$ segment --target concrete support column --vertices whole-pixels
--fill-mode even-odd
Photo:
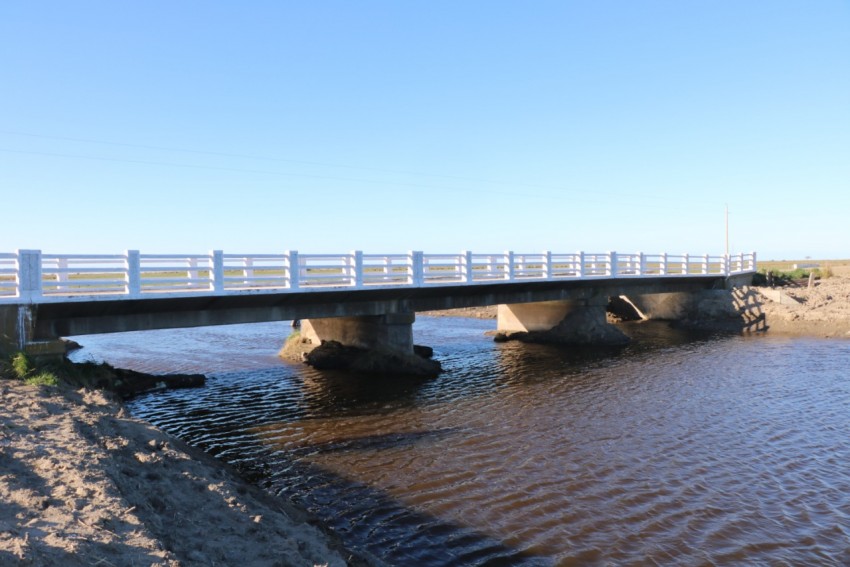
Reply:
[[[571,312],[580,304],[575,301],[547,301],[541,302],[514,304],[502,304],[497,307],[497,330],[501,332],[519,332],[548,331],[555,327]]]
[[[0,354],[8,354],[25,350],[26,345],[32,341],[35,319],[33,311],[34,307],[30,305],[9,305],[0,307]]]
[[[333,340],[347,346],[413,354],[413,337],[412,326],[415,319],[415,313],[391,313],[375,316],[337,317],[301,320],[301,336],[316,345],[320,345],[322,340]]]
[[[586,300],[564,301],[551,301],[504,305],[500,305],[498,309],[497,327],[500,334],[508,339],[519,338],[528,342],[542,342],[584,345],[616,345],[628,342],[628,338],[617,328],[607,323],[606,310],[608,300],[607,296],[595,296]]]

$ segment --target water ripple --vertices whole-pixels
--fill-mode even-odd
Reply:
[[[850,342],[688,335],[657,325],[632,325],[626,329],[640,339],[619,353],[592,352],[541,345],[497,344],[483,335],[493,321],[420,318],[416,325],[417,342],[432,345],[447,371],[433,381],[358,379],[314,371],[278,361],[274,354],[288,331],[285,323],[78,338],[88,348],[80,355],[142,370],[208,372],[208,386],[141,397],[130,405],[132,412],[233,464],[270,491],[307,507],[337,531],[353,549],[365,549],[392,564],[447,565],[648,565],[701,564],[844,565],[850,563],[850,420],[846,419],[850,401]]]

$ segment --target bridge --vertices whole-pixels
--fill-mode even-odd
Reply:
[[[358,251],[340,254],[304,254],[292,251],[276,254],[230,254],[218,250],[200,254],[147,254],[133,249],[120,254],[48,254],[36,249],[0,254],[0,351],[26,350],[38,354],[51,354],[57,338],[71,335],[300,319],[304,324],[302,332],[316,342],[329,338],[350,345],[412,351],[412,325],[417,311],[499,305],[498,328],[504,331],[548,330],[578,309],[603,312],[611,297],[625,297],[644,318],[669,318],[685,296],[701,290],[726,289],[749,282],[756,269],[756,254],[714,255],[619,253],[481,253],[433,254],[416,251],[398,254],[369,254]]]

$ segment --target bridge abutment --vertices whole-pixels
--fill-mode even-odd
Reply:
[[[0,356],[8,356],[20,351],[37,358],[48,359],[61,357],[66,353],[67,344],[58,338],[51,338],[39,340],[34,340],[37,306],[31,305],[6,305],[0,307]]]
[[[26,346],[32,339],[34,327],[34,307],[30,305],[9,305],[0,307],[0,354],[9,354],[24,350]]]

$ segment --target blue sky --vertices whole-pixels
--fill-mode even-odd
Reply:
[[[56,253],[141,251],[150,252],[272,252],[289,249],[312,252],[478,251],[590,251],[724,253],[724,206],[729,205],[731,251],[757,251],[762,258],[850,258],[850,1],[725,0],[451,1],[42,2],[0,3],[0,252],[33,247]]]

